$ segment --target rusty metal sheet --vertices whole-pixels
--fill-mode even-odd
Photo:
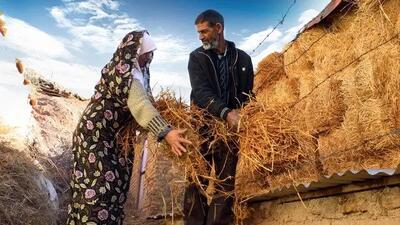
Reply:
[[[320,12],[321,13],[304,26],[303,31],[308,29],[319,23],[323,20],[328,16],[344,2],[343,0],[333,0]]]
[[[254,197],[249,200],[249,202],[254,201],[262,201],[274,199],[281,197],[318,190],[342,185],[350,184],[356,182],[377,179],[384,177],[388,177],[398,175],[400,175],[400,164],[397,168],[379,169],[352,170],[341,173],[336,173],[329,176],[324,176],[320,178],[317,182],[303,183],[299,184],[295,186],[291,185],[287,185],[270,191],[271,192],[261,194]]]

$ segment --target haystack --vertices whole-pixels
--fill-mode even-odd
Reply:
[[[39,168],[35,165],[34,160],[24,153],[16,149],[11,148],[5,143],[0,143],[0,148],[1,156],[0,163],[0,172],[1,176],[0,185],[0,224],[9,225],[31,225],[44,224],[48,225],[57,224],[57,206],[54,205],[50,198],[48,190],[44,187],[40,181],[40,177],[42,177],[42,173]]]
[[[263,98],[263,103],[271,107],[288,105],[293,102],[298,98],[299,94],[299,89],[298,78],[289,78],[286,73],[284,69],[284,58],[283,54],[275,52],[271,54],[262,60],[258,65],[254,80],[254,87],[253,91],[259,99]]]
[[[245,130],[255,132],[241,138],[241,152],[238,173],[247,179],[237,182],[238,191],[242,197],[255,192],[302,181],[309,181],[318,177],[318,168],[324,174],[336,173],[351,169],[396,167],[400,162],[399,133],[400,103],[397,93],[400,87],[400,12],[400,1],[394,0],[379,1],[375,0],[357,0],[334,12],[319,24],[305,31],[280,54],[275,53],[265,58],[259,66],[270,71],[264,73],[264,77],[258,74],[256,80],[257,101],[244,108],[242,113],[250,115]],[[293,171],[287,168],[286,179],[271,170],[271,164],[278,165],[282,160],[288,164],[283,168],[293,167]],[[290,153],[287,143],[271,141],[270,134],[280,134],[275,137],[279,140],[292,140],[288,146],[298,147]],[[284,153],[281,160],[271,153],[272,151]],[[266,167],[264,173],[254,172],[254,167],[261,168]],[[253,147],[246,148],[251,138],[255,137]],[[277,115],[267,116],[269,111],[282,112]],[[279,128],[278,132],[273,132],[272,123]],[[306,162],[314,162],[314,167],[308,167]],[[273,133],[261,133],[264,129]],[[254,173],[248,176],[248,170]],[[252,108],[257,109],[252,113]]]
[[[332,129],[331,133],[319,139],[319,149],[325,171],[328,174],[350,169],[371,168],[384,168],[397,166],[400,162],[399,136],[395,129],[400,128],[399,119],[400,114],[398,92],[400,85],[400,38],[399,34],[400,30],[400,2],[395,0],[379,1],[370,1],[359,1],[358,9],[355,13],[348,15],[349,20],[342,30],[339,22],[337,31],[332,34],[336,40],[344,37],[346,41],[342,45],[331,49],[332,54],[340,56],[345,52],[345,56],[352,55],[353,58],[361,55],[373,48],[389,40],[397,34],[397,37],[364,56],[350,67],[342,72],[335,78],[341,81],[339,88],[342,93],[342,99],[346,109],[339,127]],[[340,68],[351,60],[345,57],[337,57],[335,61],[328,58],[323,66],[336,65]],[[319,45],[321,51],[328,50]]]
[[[239,134],[240,140],[240,161],[238,167],[236,195],[242,197],[256,193],[253,184],[260,190],[273,189],[288,184],[305,181],[313,180],[317,180],[319,174],[318,170],[317,143],[313,136],[303,131],[293,122],[291,113],[284,107],[272,107],[264,103],[263,99],[257,97],[258,102],[254,101],[249,104],[242,110],[241,129]]]

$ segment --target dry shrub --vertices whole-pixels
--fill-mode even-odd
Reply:
[[[176,129],[186,129],[185,138],[191,141],[193,144],[189,146],[186,146],[188,152],[179,158],[172,153],[167,145],[163,142],[160,146],[163,150],[161,151],[175,162],[177,166],[186,170],[188,175],[195,181],[197,180],[199,176],[204,177],[209,176],[209,171],[210,165],[207,164],[199,150],[201,146],[205,141],[199,133],[199,128],[205,125],[202,120],[204,118],[201,112],[201,110],[193,108],[191,109],[184,103],[182,99],[176,99],[173,93],[167,91],[159,95],[155,104],[161,115]]]
[[[325,37],[328,31],[322,27],[316,27],[302,33],[289,47],[284,54],[284,62],[286,75],[290,78],[301,78],[305,76],[308,76],[314,72],[315,67],[313,57],[319,55],[314,49],[313,43],[315,42],[323,36]]]
[[[148,136],[147,140],[148,146],[148,161],[152,161],[152,168],[147,168],[158,173],[163,173],[163,177],[149,177],[144,181],[147,183],[157,183],[160,185],[155,185],[147,190],[146,198],[154,198],[148,202],[147,200],[148,204],[159,201],[163,202],[162,211],[166,216],[168,212],[169,213],[175,213],[175,215],[183,215],[183,211],[182,206],[185,186],[187,182],[185,179],[185,168],[182,168],[182,165],[177,165],[175,160],[171,160],[171,155],[167,156],[165,151],[169,151],[169,149],[163,149],[153,136]],[[160,212],[161,208],[156,211]]]
[[[7,147],[3,142],[0,145],[1,156],[0,163],[0,172],[1,176],[0,185],[0,224],[19,225],[56,224],[57,214],[56,210],[51,206],[48,194],[40,185],[38,179],[40,172],[34,164],[33,160],[18,150]]]

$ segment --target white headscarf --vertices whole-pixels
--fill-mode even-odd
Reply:
[[[152,51],[155,51],[157,48],[153,40],[150,35],[146,32],[144,32],[141,45],[140,48],[139,56]],[[150,89],[148,80],[149,78],[145,79],[148,81],[145,81],[144,75],[143,73],[144,71],[139,70],[135,68],[132,71],[133,78],[139,80],[143,87],[147,90],[149,90]]]
[[[147,32],[144,32],[144,33],[140,50],[139,55],[139,56],[143,54],[151,51],[155,51],[157,48],[153,40]]]

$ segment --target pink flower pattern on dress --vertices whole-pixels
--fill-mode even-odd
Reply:
[[[95,190],[91,189],[87,189],[85,192],[85,197],[86,199],[90,199],[94,197],[96,194]]]
[[[76,177],[76,178],[80,179],[79,178],[83,177],[83,173],[81,171],[77,170],[74,172],[74,173]]]
[[[86,124],[87,129],[89,130],[93,130],[94,129],[94,125],[92,121],[88,120]]]
[[[106,67],[105,66],[102,70],[103,75],[104,74],[109,72],[109,69]]]
[[[119,158],[119,162],[121,166],[125,166],[126,162],[125,164],[125,159],[123,158]]]
[[[107,148],[111,148],[111,146],[107,141],[103,141],[104,146]]]
[[[88,160],[91,164],[92,163],[96,162],[96,157],[94,153],[89,153]]]
[[[111,171],[107,171],[105,174],[105,179],[110,182],[114,181],[115,180],[115,176],[113,172]]]
[[[96,92],[95,96],[94,97],[97,101],[101,96],[102,98],[102,94],[100,92]]]
[[[103,209],[99,211],[98,214],[98,218],[102,221],[103,221],[107,219],[108,219],[109,214],[107,210]]]
[[[109,120],[109,121],[113,119],[113,114],[110,110],[106,110],[104,113],[104,117],[108,120]]]
[[[122,61],[121,61],[117,64],[116,69],[117,69],[119,73],[124,74],[129,71],[130,67],[130,65],[128,64],[122,64]]]

